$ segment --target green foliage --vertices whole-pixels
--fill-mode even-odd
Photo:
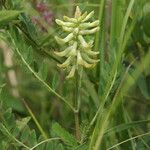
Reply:
[[[48,71],[48,66],[46,65],[46,61],[43,61],[39,69],[38,74],[43,80],[46,80]]]
[[[0,27],[7,25],[8,23],[12,21],[17,19],[17,18],[21,12],[22,11],[12,10],[1,10],[0,13]]]
[[[64,129],[57,123],[53,123],[52,126],[52,130],[56,135],[56,136],[60,137],[63,142],[70,147],[68,148],[71,149],[75,149],[73,148],[77,147],[77,145],[78,145],[76,140],[74,136],[69,133]]]
[[[41,5],[35,1],[3,0],[0,3],[0,100],[0,149],[5,150],[67,150],[106,150],[115,149],[126,150],[135,149],[145,150],[150,149],[149,141],[150,133],[150,119],[149,103],[150,97],[150,38],[149,28],[150,18],[150,3],[146,0],[116,0],[108,1],[102,0],[98,3],[93,0],[88,0],[87,2],[73,3],[67,0],[55,1],[53,0]],[[71,19],[75,6],[80,6],[81,10],[89,12],[95,10],[95,18],[91,18],[91,21],[98,19],[100,29],[95,37],[94,50],[99,52],[100,61],[96,67],[90,70],[85,70],[75,79],[65,80],[64,70],[61,73],[56,64],[64,62],[64,59],[54,55],[54,52],[58,52],[60,48],[54,39],[55,35],[65,36],[54,22],[54,18],[61,18],[65,15]],[[94,40],[89,36],[85,36],[86,41]],[[57,20],[58,25],[64,23]],[[11,57],[5,52],[11,53]],[[17,90],[18,95],[14,94]]]
[[[1,86],[0,84],[0,95],[1,93],[2,89],[5,85],[6,84],[2,84]]]
[[[55,138],[44,140],[42,136],[37,137],[37,134],[35,130],[29,128],[29,126],[27,125],[30,120],[30,117],[19,119],[16,120],[13,114],[11,109],[7,109],[6,111],[1,108],[0,125],[0,145],[2,150],[10,149],[13,150],[13,149],[17,150],[22,149],[27,150],[31,150],[35,149],[40,150],[52,150],[57,149],[64,150],[64,149],[62,144],[57,144],[54,142],[50,142],[53,140],[60,140],[57,138]]]
[[[1,122],[0,126],[1,126],[0,130],[1,132],[0,136],[1,138],[1,142],[0,144],[2,149],[6,150],[7,149],[11,149],[9,148],[15,149],[15,147],[27,147],[22,143],[27,143],[28,146],[33,146],[34,143],[30,143],[26,142],[29,140],[23,135],[28,135],[28,137],[31,133],[31,131],[27,125],[28,121],[29,123],[30,118],[24,118],[20,120],[16,121],[13,114],[11,109],[9,109],[5,111],[1,109],[1,116],[0,118]],[[34,136],[31,136],[31,140],[33,137]],[[28,130],[25,129],[28,128]]]

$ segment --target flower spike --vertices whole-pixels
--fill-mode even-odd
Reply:
[[[63,51],[57,52],[59,51],[54,51],[55,54],[60,57],[66,57],[66,59],[64,63],[60,64],[58,64],[59,67],[63,69],[67,69],[69,71],[67,76],[66,78],[68,79],[73,77],[76,71],[80,67],[90,68],[95,66],[98,61],[99,63],[99,59],[94,58],[100,53],[92,51],[93,44],[94,40],[91,40],[87,41],[86,36],[89,35],[96,33],[99,29],[99,20],[92,22],[88,21],[93,17],[94,13],[94,11],[90,12],[89,14],[86,12],[82,14],[82,13],[79,7],[77,5],[75,12],[74,18],[72,18],[65,16],[63,17],[63,21],[58,19],[56,19],[56,23],[60,26],[61,26],[63,31],[65,31],[66,34],[69,33],[65,38],[60,38],[57,36],[54,37],[59,45],[65,45],[66,43],[66,47]]]

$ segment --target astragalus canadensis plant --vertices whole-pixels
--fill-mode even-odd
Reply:
[[[82,14],[79,7],[77,5],[75,13],[74,18],[70,18],[66,16],[63,17],[64,21],[62,21],[58,19],[56,19],[56,23],[62,27],[62,30],[68,33],[69,33],[66,37],[62,39],[57,36],[55,36],[55,38],[58,44],[59,44],[63,47],[64,44],[68,44],[67,45],[64,51],[58,52],[55,51],[55,54],[61,57],[65,57],[67,58],[63,64],[58,64],[59,67],[65,69],[66,69],[69,71],[69,75],[65,78],[70,78],[74,76],[76,70],[81,70],[82,67],[89,68],[94,67],[95,65],[99,60],[94,58],[95,56],[99,54],[99,52],[96,52],[92,51],[94,40],[86,41],[86,36],[96,33],[99,29],[99,20],[97,20],[93,22],[89,22],[89,18],[90,19],[93,17],[94,13],[94,11],[90,12],[89,14],[86,12]]]
[[[85,37],[91,35],[99,31],[99,20],[97,20],[93,22],[89,22],[89,20],[93,17],[94,13],[94,11],[90,12],[89,14],[86,12],[82,14],[80,8],[77,6],[75,11],[74,18],[70,18],[66,16],[63,17],[64,22],[56,18],[56,23],[60,26],[61,26],[62,30],[68,33],[69,33],[65,38],[61,38],[57,36],[55,36],[57,43],[62,46],[60,47],[65,47],[65,50],[59,52],[57,51],[53,52],[60,57],[66,57],[66,61],[61,64],[58,64],[59,67],[67,70],[69,73],[66,78],[71,78],[75,76],[75,82],[76,88],[75,92],[74,105],[75,126],[76,134],[77,139],[80,140],[81,139],[80,130],[80,126],[79,122],[80,122],[79,116],[80,106],[81,101],[80,94],[82,75],[82,71],[83,67],[87,68],[91,68],[94,67],[99,60],[99,59],[94,58],[100,53],[92,51],[94,40],[86,41]],[[63,46],[66,44],[68,46]]]

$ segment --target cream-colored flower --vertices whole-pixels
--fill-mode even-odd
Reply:
[[[85,36],[93,34],[99,30],[99,20],[97,20],[93,22],[86,22],[94,15],[94,11],[93,11],[88,14],[86,12],[82,14],[79,7],[77,5],[74,18],[70,18],[66,16],[62,17],[64,21],[57,19],[56,18],[56,23],[62,27],[63,31],[70,33],[64,38],[61,38],[57,36],[55,36],[55,38],[58,44],[61,45],[67,45],[67,49],[66,47],[65,50],[58,52],[55,51],[54,53],[59,56],[62,57],[66,57],[66,59],[64,63],[60,64],[58,64],[59,67],[65,69],[67,68],[69,71],[69,73],[67,77],[65,78],[70,78],[74,76],[76,70],[80,67],[90,68],[95,66],[99,59],[95,59],[95,56],[99,54],[99,52],[96,52],[92,51],[93,44],[94,40],[87,42],[84,37]]]

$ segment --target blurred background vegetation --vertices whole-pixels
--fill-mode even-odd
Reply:
[[[70,110],[55,96],[48,91],[33,75],[22,62],[18,55],[13,51],[8,38],[6,43],[3,36],[10,27],[12,31],[14,25],[20,30],[18,34],[22,34],[22,36],[26,45],[22,45],[22,41],[19,39],[23,56],[27,59],[29,63],[36,72],[41,77],[56,91],[68,99],[71,104],[73,103],[74,93],[75,87],[74,80],[65,80],[65,72],[57,67],[56,64],[62,61],[53,54],[53,51],[59,49],[59,48],[54,39],[54,35],[63,34],[59,27],[55,23],[55,18],[62,18],[64,14],[70,17],[74,14],[75,6],[79,5],[82,11],[95,11],[95,18],[100,18],[99,14],[101,3],[99,0],[43,0],[0,0],[0,9],[15,10],[23,10],[24,14],[20,15],[19,20],[14,20],[11,24],[6,25],[1,24],[0,35],[3,40],[0,41],[0,85],[3,86],[0,97],[0,102],[3,108],[12,108],[16,118],[22,118],[30,115],[26,105],[30,108],[45,131],[50,133],[50,127],[55,120],[57,122],[70,132],[74,134],[74,117]],[[104,91],[103,87],[106,83],[110,71],[113,63],[115,63],[114,51],[117,52],[115,48],[120,31],[120,26],[117,26],[122,20],[128,4],[130,0],[119,0],[116,4],[121,10],[122,14],[116,13],[115,19],[118,18],[116,25],[116,29],[114,35],[117,37],[109,45],[111,29],[111,20],[112,4],[113,0],[105,0],[104,15],[105,21],[100,25],[101,29],[105,31],[103,34],[105,34],[104,45],[100,40],[99,50],[103,55],[104,62],[103,66],[107,71],[102,74],[101,80],[99,80],[100,72],[99,74],[100,63],[94,70],[87,70],[82,81],[82,86],[81,93],[82,97],[80,117],[81,123],[81,127],[87,125],[92,119],[96,111],[99,104],[100,98]],[[140,13],[136,19],[134,28],[130,36],[123,54],[123,57],[113,89],[110,94],[110,99],[114,95],[119,84],[125,73],[126,68],[132,63],[139,64],[150,50],[150,0],[143,0],[142,4],[136,0],[133,10],[129,17],[127,28],[131,24],[136,15],[138,9]],[[121,124],[127,121],[150,120],[150,66],[148,69],[144,70],[136,82],[136,83],[125,96],[125,102],[118,109],[115,114],[115,124]],[[149,124],[143,124],[135,129],[134,133],[138,134],[149,129]],[[39,132],[33,120],[30,120],[29,125],[39,133]],[[125,135],[123,134],[117,134],[119,140],[124,139]],[[132,65],[129,72],[133,72],[136,66]],[[148,143],[150,143],[148,138],[144,140]],[[113,59],[108,55],[114,56]],[[100,47],[103,47],[102,53]],[[104,35],[100,34],[99,38]],[[31,44],[33,48],[29,48]],[[109,105],[109,101],[105,105]],[[141,145],[141,149],[145,149]],[[121,149],[127,150],[125,147]]]

